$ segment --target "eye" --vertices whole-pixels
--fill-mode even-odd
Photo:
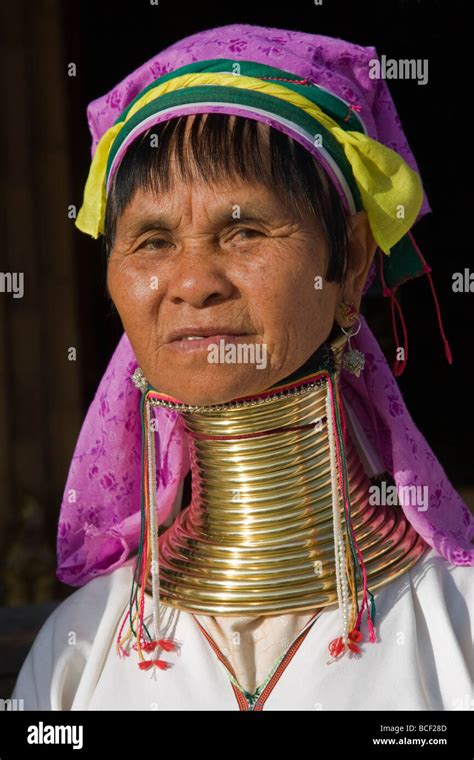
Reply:
[[[250,239],[256,235],[260,235],[264,234],[260,231],[255,229],[249,228],[242,228],[238,230],[237,230],[235,234],[235,235],[240,237],[242,235],[244,236],[239,239],[246,240]]]
[[[159,238],[155,238],[150,240],[144,241],[141,245],[140,243],[139,249],[157,250],[165,246],[171,244],[165,239]]]

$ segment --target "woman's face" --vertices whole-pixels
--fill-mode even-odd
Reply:
[[[301,366],[330,333],[341,294],[340,286],[323,280],[326,267],[326,248],[323,236],[311,214],[303,219],[288,209],[269,187],[241,182],[213,185],[197,180],[187,184],[176,180],[170,191],[157,197],[150,192],[138,190],[117,221],[115,244],[109,259],[107,281],[108,287],[140,366],[149,382],[158,390],[189,404],[221,403],[260,391],[278,382]],[[210,336],[205,340],[185,340],[174,335],[174,331],[184,331],[195,336]]]

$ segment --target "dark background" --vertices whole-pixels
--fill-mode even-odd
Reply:
[[[429,83],[423,86],[412,80],[389,80],[388,84],[418,165],[433,212],[413,229],[419,246],[430,265],[455,363],[449,367],[445,357],[428,280],[425,276],[403,286],[400,296],[409,335],[409,362],[398,382],[411,413],[466,502],[474,507],[474,479],[472,463],[472,293],[452,293],[452,274],[471,265],[472,174],[472,41],[468,36],[467,4],[408,0],[369,2],[323,1],[323,6],[293,1],[279,4],[201,2],[187,5],[175,0],[160,0],[158,7],[145,0],[125,3],[85,0],[21,0],[0,9],[2,111],[0,148],[2,181],[0,271],[25,272],[25,294],[22,300],[0,293],[0,606],[0,673],[11,681],[40,622],[58,601],[74,591],[55,580],[55,545],[58,514],[68,468],[84,415],[122,331],[105,291],[105,262],[101,244],[77,231],[66,210],[71,203],[79,209],[90,162],[90,138],[86,118],[86,106],[161,49],[190,34],[206,28],[242,22],[334,36],[374,47],[389,58],[429,59]],[[392,351],[389,303],[380,298],[367,304],[367,316],[390,360]],[[77,362],[67,361],[67,348],[77,347]],[[67,77],[67,64],[77,64],[77,77]]]

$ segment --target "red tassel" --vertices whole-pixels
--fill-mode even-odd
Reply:
[[[141,648],[146,652],[152,652],[157,647],[158,643],[157,641],[151,641],[143,644]]]
[[[351,642],[348,642],[348,648],[352,651],[358,654],[360,654],[361,650],[357,645]]]
[[[143,661],[138,663],[138,665],[141,670],[148,670],[151,666],[156,666],[163,670],[164,670],[170,667],[170,663],[159,659],[155,660],[149,660]]]
[[[166,651],[172,651],[177,649],[176,644],[172,639],[161,639],[157,641],[150,641],[143,643],[141,647],[144,651],[148,652],[152,652],[159,646]],[[137,643],[133,647],[136,651],[138,648]]]
[[[138,667],[142,670],[148,670],[153,664],[154,663],[150,660],[146,661],[143,661],[138,663]]]
[[[176,651],[177,647],[175,642],[171,639],[160,639],[158,643],[165,651]]]
[[[344,651],[345,647],[341,637],[338,637],[331,642],[328,646],[329,651],[332,657],[336,658]]]
[[[341,636],[332,641],[328,646],[328,649],[332,657],[336,659],[342,655],[342,654],[347,651]],[[361,649],[354,642],[360,642],[363,638],[362,634],[359,630],[355,629],[348,634],[350,640],[347,644],[347,648],[353,652],[359,654],[361,653]]]

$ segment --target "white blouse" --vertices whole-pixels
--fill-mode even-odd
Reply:
[[[266,618],[264,636],[247,635],[245,647],[240,649],[242,632],[259,629],[250,619],[224,619],[186,613],[162,604],[162,635],[179,640],[179,652],[163,652],[159,655],[173,665],[168,669],[139,670],[136,651],[121,659],[116,652],[116,639],[129,603],[134,557],[109,574],[95,578],[62,602],[43,624],[20,672],[11,698],[22,699],[25,710],[427,710],[474,710],[474,652],[473,645],[474,567],[451,566],[432,549],[414,567],[375,592],[377,643],[362,642],[362,655],[348,655],[331,663],[327,644],[341,634],[337,605],[302,614]],[[146,620],[151,620],[151,597],[146,596],[145,610]],[[255,683],[261,686],[252,699],[246,688],[253,692]],[[267,674],[262,683],[262,661]],[[362,632],[366,631],[364,614]]]

